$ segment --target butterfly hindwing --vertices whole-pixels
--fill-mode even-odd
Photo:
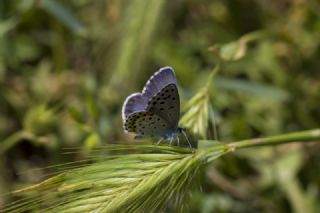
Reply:
[[[170,129],[170,127],[167,121],[161,117],[157,115],[152,112],[144,111],[140,111],[142,112],[136,112],[129,115],[125,121],[124,127],[125,131],[129,132],[133,132],[140,136],[159,137],[163,137],[167,134]]]
[[[142,95],[142,93],[134,93],[127,97],[123,105],[122,112],[122,118],[124,123],[126,119],[131,113],[142,111],[146,108],[148,100],[145,96]]]
[[[153,97],[149,100],[148,104],[145,110],[146,111],[152,112],[166,120],[169,124],[171,128],[173,128],[177,127],[180,115],[180,106],[179,95],[178,90],[176,84],[169,84],[166,86],[159,92]]]

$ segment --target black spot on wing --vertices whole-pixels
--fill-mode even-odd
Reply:
[[[166,120],[165,120],[159,116],[151,112],[144,111],[142,112],[138,112],[131,115],[127,118],[125,123],[124,126],[128,132],[133,132],[139,135],[147,136],[151,137],[156,136],[163,137],[168,133],[169,129],[170,126],[168,125]]]
[[[179,96],[177,88],[175,84],[170,84],[166,86],[158,93],[152,98],[148,101],[148,105],[144,110],[152,112],[158,115],[163,118],[170,123],[170,125],[174,127],[174,126],[178,125],[180,111],[180,107]]]

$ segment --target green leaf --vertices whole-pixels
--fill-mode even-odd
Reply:
[[[37,134],[37,133],[42,134],[46,131],[48,127],[54,123],[56,117],[55,112],[54,110],[47,107],[46,104],[41,104],[37,106],[33,106],[33,107],[29,109],[24,118],[23,125],[24,129],[30,132]]]
[[[255,83],[243,80],[228,79],[216,77],[215,80],[215,85],[223,89],[229,89],[235,91],[239,91],[247,93],[251,95],[254,95],[265,98],[270,98],[279,101],[284,101],[288,99],[290,97],[288,92],[285,91],[279,88],[274,87],[257,83]]]
[[[238,60],[245,56],[247,47],[246,48],[246,43],[241,40],[233,42],[231,42],[221,46],[220,51],[220,57],[226,61],[233,61]]]
[[[99,137],[97,133],[93,133],[91,134],[86,138],[85,143],[85,145],[84,143],[86,149],[90,150],[99,146],[100,144],[101,146],[101,142]]]
[[[2,37],[11,30],[15,27],[16,27],[17,23],[18,23],[17,19],[11,18],[12,19],[8,19],[4,21],[0,21],[0,38]]]
[[[59,20],[67,27],[73,32],[79,35],[84,35],[85,33],[85,29],[84,27],[77,17],[64,5],[58,1],[56,0],[42,0],[41,3],[42,8]]]

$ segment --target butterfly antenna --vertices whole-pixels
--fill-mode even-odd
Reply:
[[[186,130],[182,130],[182,132],[186,139],[188,143],[190,148],[192,148],[191,144],[189,140],[185,131]]]
[[[163,139],[164,138],[160,138],[156,144],[157,145],[161,144],[160,143]]]

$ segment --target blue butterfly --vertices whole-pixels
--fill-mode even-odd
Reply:
[[[125,132],[132,132],[137,134],[135,138],[154,137],[159,138],[158,145],[162,140],[166,140],[170,141],[170,146],[174,139],[177,139],[177,143],[179,144],[179,136],[182,132],[187,140],[191,149],[191,145],[187,137],[184,129],[178,125],[180,114],[180,102],[176,79],[174,71],[171,67],[163,67],[153,75],[149,79],[144,87],[142,93],[134,93],[127,97],[123,105],[122,112],[122,117],[124,125],[123,127]]]

